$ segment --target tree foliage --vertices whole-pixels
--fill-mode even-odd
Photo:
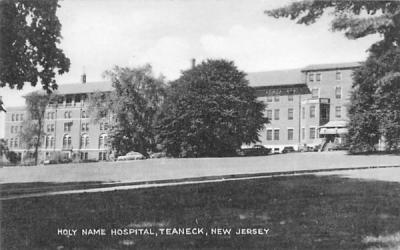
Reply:
[[[12,88],[22,89],[25,83],[29,82],[32,86],[36,86],[39,80],[44,89],[49,91],[58,88],[55,79],[55,74],[62,74],[69,71],[70,61],[65,55],[61,49],[57,47],[61,39],[61,25],[56,14],[59,5],[57,0],[2,0],[0,3],[0,87],[8,86]]]
[[[258,132],[268,120],[262,116],[265,105],[256,99],[254,90],[248,84],[244,72],[238,70],[233,62],[222,60],[208,60],[193,68],[183,72],[181,77],[172,83],[168,89],[158,126],[159,130],[160,141],[168,154],[177,157],[197,157],[234,155],[236,150],[244,143],[254,143],[258,141]]]
[[[28,149],[34,148],[35,165],[37,165],[38,161],[38,151],[41,146],[43,141],[43,137],[46,135],[44,129],[44,121],[45,113],[47,106],[52,99],[57,98],[57,96],[53,94],[49,94],[42,92],[33,92],[25,96],[25,100],[27,112],[27,120],[23,124],[22,131],[20,132],[20,136],[22,144]]]
[[[357,152],[374,150],[380,138],[385,138],[387,150],[390,150],[399,146],[400,132],[400,94],[399,90],[400,82],[400,48],[400,1],[379,1],[357,0],[341,1],[337,0],[325,1],[313,1],[295,2],[285,7],[266,11],[265,13],[276,18],[283,17],[295,20],[300,24],[312,24],[327,11],[334,15],[331,27],[333,31],[342,31],[349,39],[356,39],[372,34],[378,34],[383,38],[369,47],[369,57],[361,67],[355,70],[353,77],[354,81],[349,110],[349,138],[352,146],[351,151]]]
[[[122,155],[132,151],[137,151],[148,157],[148,152],[154,150],[156,145],[155,120],[159,111],[163,98],[165,86],[163,77],[157,78],[153,76],[151,65],[137,68],[115,67],[111,70],[104,73],[112,82],[115,91],[108,93],[95,93],[90,96],[90,108],[93,118],[98,121],[107,117],[111,117],[111,127],[109,133],[110,142],[112,147],[118,155]]]

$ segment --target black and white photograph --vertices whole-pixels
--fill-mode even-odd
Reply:
[[[370,0],[29,0],[0,0],[0,250],[21,250],[226,249],[333,249],[400,250],[400,1]]]

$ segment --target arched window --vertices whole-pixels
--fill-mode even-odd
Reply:
[[[107,134],[101,134],[99,138],[99,148],[103,148],[107,147],[107,141],[108,137],[107,139]]]
[[[83,134],[81,137],[81,148],[87,148],[89,145],[89,136],[87,134]]]
[[[63,137],[63,147],[64,149],[68,149],[72,147],[72,139],[70,135],[66,134]]]

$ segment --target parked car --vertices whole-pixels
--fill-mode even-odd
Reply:
[[[254,145],[254,146],[250,148],[246,148],[239,150],[238,154],[242,156],[257,156],[268,155],[271,151],[271,149],[267,148],[262,145]]]
[[[117,161],[122,161],[135,160],[139,160],[146,159],[146,157],[141,154],[142,153],[131,151],[133,152],[130,152],[123,156],[119,156],[117,159]]]
[[[283,148],[282,153],[286,153],[295,152],[295,151],[294,147],[290,146],[287,146]]]
[[[164,158],[166,157],[166,153],[164,152],[156,152],[158,153],[154,153],[150,154],[150,158]]]

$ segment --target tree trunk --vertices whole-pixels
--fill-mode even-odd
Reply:
[[[38,149],[40,144],[41,132],[41,124],[42,122],[40,116],[38,119],[38,124],[39,128],[37,142],[36,140],[35,147],[35,164],[37,167],[38,163]]]

